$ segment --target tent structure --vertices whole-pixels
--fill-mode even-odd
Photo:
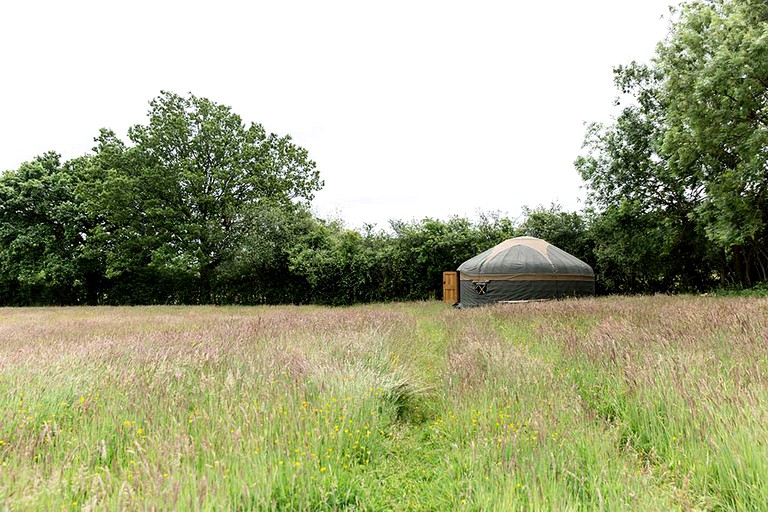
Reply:
[[[595,279],[593,269],[586,263],[553,245],[543,240],[532,237],[518,237],[507,240],[466,261],[459,266],[460,300],[462,306],[477,306],[494,304],[498,302],[548,299],[574,296],[595,295]]]

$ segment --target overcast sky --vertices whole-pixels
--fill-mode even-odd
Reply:
[[[261,122],[269,132],[291,135],[315,160],[326,185],[313,204],[321,217],[342,217],[353,228],[369,222],[386,228],[389,219],[446,218],[453,215],[474,217],[478,211],[498,211],[516,218],[522,207],[557,202],[569,210],[581,209],[584,192],[572,162],[580,154],[586,121],[611,119],[613,98],[612,67],[634,60],[648,61],[668,28],[668,0],[552,0],[545,2],[499,1],[254,1],[248,2],[27,0],[0,4],[0,170],[11,169],[45,151],[55,150],[68,159],[89,152],[100,127],[113,128],[125,141],[128,126],[145,122],[149,101],[162,90],[199,95],[229,106],[247,122]]]

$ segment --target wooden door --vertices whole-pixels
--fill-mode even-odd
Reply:
[[[459,285],[458,272],[443,272],[443,302],[454,304],[459,301]]]

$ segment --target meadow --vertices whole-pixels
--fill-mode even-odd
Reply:
[[[657,296],[584,299],[457,310],[435,302],[340,307],[131,307],[0,309],[0,507],[4,510],[706,510],[768,510],[768,298]]]

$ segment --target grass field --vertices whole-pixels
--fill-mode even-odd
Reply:
[[[309,307],[165,307],[0,309],[0,508],[12,510],[608,510],[768,510],[768,299],[656,296],[520,304],[476,310],[455,310],[434,302],[332,309]]]

